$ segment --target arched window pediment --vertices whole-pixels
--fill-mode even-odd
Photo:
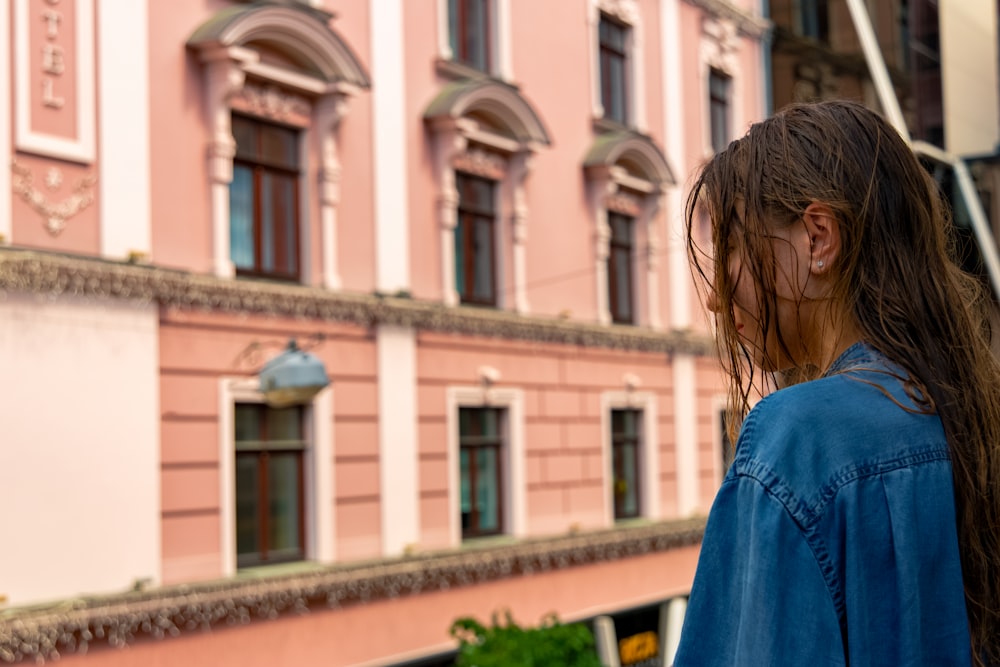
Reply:
[[[516,88],[490,79],[477,79],[456,82],[445,86],[438,95],[428,106],[424,114],[425,119],[432,122],[443,119],[458,120],[464,118],[484,120],[485,129],[493,133],[511,138],[522,146],[550,145],[551,141],[542,121],[531,105]]]
[[[255,44],[260,44],[285,56],[302,67],[303,72],[328,83],[342,82],[361,88],[370,88],[370,80],[367,72],[346,42],[328,25],[330,14],[297,3],[255,2],[222,10],[194,31],[187,44],[198,51],[232,47],[251,47]]]
[[[584,160],[583,166],[588,171],[600,169],[621,169],[631,177],[647,182],[657,188],[664,185],[677,183],[663,153],[649,137],[640,133],[626,130],[597,136]]]

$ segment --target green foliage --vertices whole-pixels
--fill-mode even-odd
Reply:
[[[497,614],[493,614],[491,627],[487,627],[470,617],[460,618],[451,625],[450,634],[461,642],[455,667],[602,667],[596,653],[593,636],[588,627],[581,623],[564,625],[559,622],[554,614],[545,617],[537,628],[522,628],[516,624],[508,611],[503,622],[499,621]]]

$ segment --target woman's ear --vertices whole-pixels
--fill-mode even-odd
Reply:
[[[839,257],[841,246],[839,223],[832,210],[829,206],[821,202],[813,202],[808,205],[803,214],[803,220],[810,243],[810,272],[815,275],[824,275],[828,272]]]

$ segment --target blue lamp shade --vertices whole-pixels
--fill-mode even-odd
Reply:
[[[307,403],[320,391],[330,384],[324,365],[317,357],[300,349],[293,338],[284,351],[266,363],[259,374],[260,388],[268,405],[278,408]]]

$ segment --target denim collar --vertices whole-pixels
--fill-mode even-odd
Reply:
[[[844,372],[862,365],[871,366],[881,359],[881,355],[864,341],[860,341],[853,344],[846,349],[841,354],[830,366],[823,375],[824,377]]]

